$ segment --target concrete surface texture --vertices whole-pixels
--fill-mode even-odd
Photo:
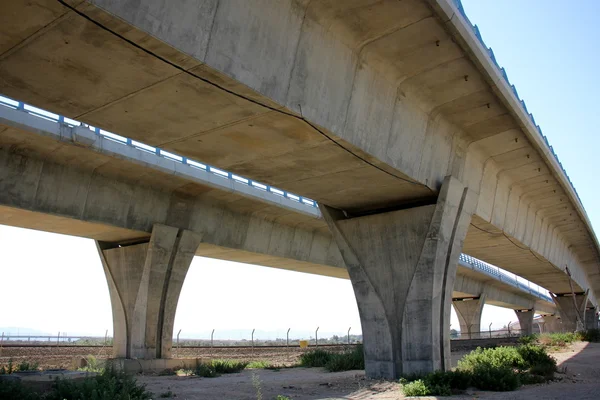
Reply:
[[[22,0],[0,3],[0,93],[143,142],[315,199],[327,213],[327,222],[254,199],[236,195],[87,149],[85,143],[68,144],[25,134],[13,126],[0,126],[0,223],[90,237],[110,244],[103,251],[107,271],[120,262],[141,276],[154,257],[153,244],[163,248],[154,232],[159,223],[201,238],[194,254],[352,279],[363,321],[369,374],[394,377],[402,372],[439,369],[447,367],[447,325],[459,251],[507,269],[558,294],[589,291],[588,301],[595,306],[600,283],[598,243],[586,215],[567,178],[498,71],[452,2],[445,0],[370,1],[289,0],[273,1],[190,0],[186,2],[116,0]],[[119,352],[159,358],[168,354],[154,325],[137,305],[155,288],[119,277],[111,285],[144,288],[124,303],[119,319],[140,319]],[[523,294],[486,291],[487,300],[522,305]],[[569,306],[558,304],[569,328],[573,325]],[[164,295],[147,304],[155,311],[164,308]],[[469,275],[460,284],[472,287]]]
[[[554,301],[559,312],[564,331],[572,331],[584,329],[584,321],[583,317],[587,302],[587,294],[575,293],[577,294],[557,295],[552,295]]]
[[[562,322],[558,314],[553,315],[546,315],[542,317],[543,321],[541,324],[541,329],[542,333],[564,332],[564,330]]]
[[[110,244],[103,242],[96,242],[108,283],[113,315],[113,357],[118,358],[138,358],[143,359],[170,358],[173,333],[173,328],[178,299],[186,274],[200,242],[201,236],[189,231],[157,224],[153,228],[152,234],[148,242],[127,245],[111,248]]]
[[[585,310],[584,322],[585,320],[585,329],[598,329],[598,319],[597,308],[589,308]]]
[[[104,128],[318,200],[323,204],[357,214],[401,206],[407,202],[435,200],[444,177],[451,174],[480,196],[465,242],[464,252],[518,274],[559,294],[570,290],[564,271],[568,264],[577,292],[591,287],[592,303],[600,286],[600,274],[597,242],[581,205],[546,144],[523,116],[524,112],[485,52],[454,5],[447,0],[357,1],[237,1],[196,0],[176,5],[163,0],[145,2],[104,0],[82,1],[39,0],[3,2],[0,9],[0,93]]]
[[[450,352],[449,326],[451,297],[459,254],[476,201],[476,195],[463,186],[458,180],[448,176],[444,182],[436,204],[426,205],[385,213],[345,219],[342,214],[324,205],[320,207],[344,258],[353,286],[360,314],[365,355],[365,368],[368,376],[393,379],[406,374],[428,372],[449,368]]]
[[[205,256],[343,278],[348,278],[344,263],[324,221],[317,218],[321,212],[307,212],[264,196],[265,192],[253,189],[256,194],[230,187],[223,178],[202,179],[192,168],[116,142],[104,139],[85,128],[73,128],[33,116],[24,112],[1,107],[0,124],[5,128],[0,137],[1,180],[0,217],[2,223],[47,231],[88,237],[116,245],[149,238],[155,221],[202,234],[202,246],[198,247],[197,255]],[[491,275],[480,273],[459,263],[453,296],[472,296],[486,290],[489,304],[518,309],[529,307],[534,298],[536,312],[555,313],[555,306]]]
[[[481,317],[484,304],[485,306],[486,293],[484,292],[477,298],[456,298],[452,300],[452,303],[459,319],[460,329],[461,335],[468,335],[467,338],[479,338],[479,332],[481,332]]]
[[[531,310],[515,310],[516,315],[518,319],[521,331],[521,334],[525,335],[529,335],[533,334],[533,327],[534,311],[530,309]]]

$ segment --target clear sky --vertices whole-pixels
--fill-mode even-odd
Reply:
[[[596,230],[600,229],[600,214],[595,200],[600,194],[596,178],[600,170],[596,161],[600,147],[598,131],[598,94],[600,90],[600,29],[595,21],[600,13],[600,2],[593,0],[570,2],[554,0],[462,0],[472,22],[477,23],[487,44],[492,46],[500,64],[506,68],[510,79],[556,150],[576,187]],[[360,322],[351,286],[349,281],[207,259],[196,257],[184,284],[175,322],[175,331],[182,329],[182,337],[199,333],[205,336],[215,327],[215,338],[220,338],[218,330],[245,330],[249,339],[251,329],[256,328],[284,338],[287,327],[304,335],[319,326],[323,335],[330,333],[344,334],[351,325],[353,334],[360,332]],[[112,330],[111,313],[107,286],[93,241],[77,238],[0,226],[0,297],[4,305],[0,308],[0,327],[23,327],[52,333],[59,332],[100,335]],[[492,322],[495,328],[517,319],[512,311],[486,305],[482,320],[482,328]],[[453,312],[452,327],[459,328]]]

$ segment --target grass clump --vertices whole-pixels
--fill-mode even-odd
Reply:
[[[300,358],[300,365],[304,367],[323,367],[329,371],[334,372],[360,369],[364,369],[364,354],[362,345],[358,345],[354,349],[340,353],[329,352],[324,350],[318,349],[304,353]]]
[[[300,365],[304,367],[324,367],[331,359],[333,353],[325,351],[326,350],[317,349],[305,353],[301,355],[300,360]]]
[[[364,355],[363,349],[362,345],[357,345],[354,349],[340,353],[333,353],[328,361],[325,365],[325,367],[328,371],[333,372],[352,370],[361,370],[365,368]]]
[[[262,360],[256,360],[258,361],[253,361],[248,363],[246,367],[246,368],[251,369],[267,369],[272,368],[272,364],[266,361]]]
[[[33,362],[23,361],[19,364],[15,365],[12,359],[9,359],[7,366],[2,366],[0,369],[0,375],[16,373],[17,372],[25,372],[36,371],[39,369],[39,365],[37,362]]]
[[[415,376],[411,378],[401,380],[404,393],[409,396],[426,395],[432,396],[437,395],[445,396],[460,392],[471,386],[481,390],[502,391],[513,391],[523,384],[543,382],[552,378],[556,368],[556,361],[548,355],[545,348],[538,345],[527,344],[516,347],[479,348],[460,359],[456,371],[439,371],[420,377]]]
[[[600,340],[600,329],[590,329],[582,331],[561,333],[562,332],[552,333],[536,334],[525,336],[519,339],[519,343],[524,344],[536,344],[544,347],[558,349],[564,348],[576,341],[599,342]]]
[[[235,373],[239,372],[243,370],[248,366],[247,362],[232,360],[217,359],[206,363],[197,363],[195,370],[195,375],[201,377],[216,377],[222,374],[226,374]]]
[[[219,374],[226,374],[235,373],[239,372],[243,370],[247,367],[248,363],[246,362],[234,360],[228,360],[218,359],[211,361],[211,365],[215,370]]]
[[[112,368],[108,368],[102,374],[79,381],[67,380],[56,380],[51,390],[42,398],[45,400],[84,400],[88,399],[101,400],[148,400],[152,398],[152,393],[147,391],[144,385],[138,384],[135,378],[123,372],[117,371]]]

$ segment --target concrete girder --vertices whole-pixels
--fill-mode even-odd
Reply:
[[[477,197],[454,178],[448,177],[444,182],[436,204],[346,219],[342,213],[324,205],[320,205],[323,214],[339,247],[347,267],[357,300],[363,332],[366,372],[369,377],[381,377],[391,379],[407,374],[428,372],[450,368],[449,325],[452,290],[454,283],[458,258]]]
[[[189,231],[157,224],[153,228],[149,241],[123,246],[102,242],[96,242],[109,287],[113,316],[113,358],[139,358],[143,359],[170,358],[171,354],[174,322],[178,300],[186,274],[201,240],[201,235]]]

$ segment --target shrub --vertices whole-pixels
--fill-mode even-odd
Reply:
[[[325,364],[325,368],[331,372],[365,369],[364,354],[362,345],[359,345],[350,351],[346,351],[342,353],[334,353],[330,355],[330,360]]]
[[[493,368],[500,367],[506,367],[516,369],[520,371],[527,369],[527,367],[522,357],[519,353],[516,347],[499,347],[487,349],[478,348],[465,356],[458,362],[458,370],[474,372],[475,368],[482,365],[486,365]]]
[[[402,385],[402,390],[406,396],[423,396],[438,395],[432,392],[427,386],[423,380],[419,379],[412,382],[409,382]]]
[[[40,399],[39,394],[35,392],[28,387],[24,386],[19,380],[0,379],[0,399],[4,399],[11,400],[9,399],[22,400],[36,400]]]
[[[481,390],[504,391],[509,391],[517,389],[520,385],[519,375],[509,366],[500,366],[484,363],[475,366],[471,373],[473,385]]]
[[[104,369],[101,365],[101,364],[96,357],[92,355],[88,355],[86,358],[86,366],[78,369],[81,371],[94,372],[101,373],[105,370]]]
[[[580,340],[591,342],[600,342],[600,329],[588,329],[588,330],[581,332],[582,339]]]
[[[305,353],[301,355],[300,360],[300,365],[304,367],[324,367],[331,359],[332,353],[320,349],[316,349]]]
[[[39,366],[40,365],[36,362],[32,362],[32,363],[26,361],[22,361],[17,367],[15,371],[20,371],[24,372],[29,371],[37,371]]]
[[[549,355],[543,347],[536,345],[526,345],[517,347],[517,351],[522,358],[525,365],[528,369],[529,374],[541,376],[547,378],[552,378],[553,374],[556,372],[557,368],[556,360]]]
[[[93,377],[87,378],[81,381],[65,380],[56,380],[50,392],[45,395],[44,400],[84,400],[88,399],[101,400],[146,400],[151,399],[152,394],[146,390],[144,385],[139,385],[134,377],[118,371],[112,368],[108,368],[103,373]]]
[[[422,377],[414,376],[407,378],[400,379],[404,393],[408,396],[448,396],[456,392],[466,390],[471,384],[471,373],[460,371],[437,371]]]
[[[524,383],[539,383],[551,378],[556,370],[556,361],[546,353],[545,349],[538,345],[527,344],[516,347],[499,347],[491,349],[478,348],[461,359],[455,371],[438,371],[422,377],[414,376],[400,380],[405,394],[409,396],[426,395],[436,395],[441,396],[450,395],[457,391],[461,391],[473,386],[481,390],[504,391],[514,390]]]

